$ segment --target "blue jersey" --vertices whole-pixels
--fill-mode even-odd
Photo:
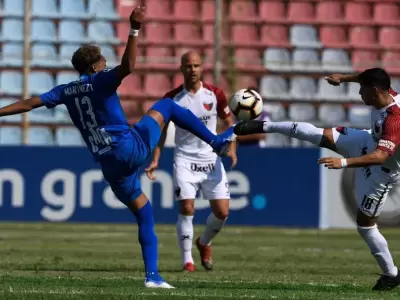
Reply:
[[[78,80],[57,86],[48,92],[40,95],[42,103],[48,108],[52,108],[63,103],[67,108],[73,123],[80,132],[87,146],[93,154],[95,158],[111,150],[111,143],[117,141],[119,136],[129,128],[125,115],[121,106],[119,97],[116,91],[121,82],[118,77],[116,68],[102,71],[90,76],[84,75],[80,76]]]

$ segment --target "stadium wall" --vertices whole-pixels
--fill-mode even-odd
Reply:
[[[0,154],[3,159],[0,162],[0,220],[7,221],[89,222],[132,222],[134,218],[124,206],[117,200],[104,180],[98,165],[93,161],[88,151],[84,148],[20,147],[1,147]],[[243,147],[239,151],[239,163],[235,169],[229,171],[229,161],[224,162],[228,170],[232,200],[231,205],[231,214],[228,223],[232,225],[259,225],[293,227],[308,227],[315,228],[326,224],[321,222],[320,213],[324,207],[320,207],[320,169],[316,162],[321,152],[317,149],[264,149]],[[174,197],[174,190],[172,180],[172,165],[173,149],[164,149],[160,163],[160,167],[156,174],[157,181],[150,181],[143,173],[141,177],[142,188],[152,201],[157,223],[175,223],[177,214]],[[196,201],[196,211],[195,223],[203,223],[209,214],[208,201],[201,200]]]

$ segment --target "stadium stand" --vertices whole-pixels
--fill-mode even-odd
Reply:
[[[389,72],[397,85],[400,73],[400,3],[394,0],[371,0],[361,1],[339,0],[294,0],[290,1],[270,0],[224,0],[223,21],[221,35],[223,47],[221,54],[223,66],[222,77],[218,85],[230,95],[235,89],[251,86],[257,86],[273,119],[280,120],[287,118],[312,121],[326,124],[351,123],[361,127],[368,124],[368,109],[360,107],[357,84],[344,85],[340,88],[332,88],[320,78],[325,74],[335,72],[352,72],[375,66],[384,66]],[[148,19],[141,33],[137,72],[126,79],[118,90],[129,121],[135,123],[155,100],[163,96],[165,92],[181,82],[179,71],[179,56],[185,51],[192,49],[198,50],[204,57],[204,80],[212,81],[213,60],[215,0],[146,0]],[[127,18],[135,1],[99,0],[32,0],[31,47],[31,68],[29,91],[33,96],[57,84],[71,80],[76,77],[70,62],[71,55],[79,45],[89,42],[101,45],[110,67],[118,63],[129,28]],[[23,30],[24,0],[1,0],[1,30],[0,39],[2,50],[0,73],[1,105],[22,96]],[[58,108],[50,114],[39,111],[30,115],[30,120],[43,126],[53,121],[51,126],[52,138],[40,126],[29,134],[29,141],[36,144],[47,142],[62,145],[80,145],[75,132],[70,128],[67,113],[62,108]],[[21,121],[20,117],[1,119],[3,132],[16,132],[15,124]],[[0,143],[20,143],[20,138],[6,139],[2,131]],[[8,122],[15,123],[13,127],[6,127]]]

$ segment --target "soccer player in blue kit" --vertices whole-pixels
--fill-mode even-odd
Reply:
[[[181,107],[168,98],[156,103],[139,122],[132,127],[128,125],[116,91],[122,80],[133,72],[136,59],[137,38],[141,24],[145,16],[145,7],[137,6],[132,12],[130,18],[131,28],[125,51],[119,65],[110,70],[106,70],[106,61],[97,46],[81,46],[73,55],[72,60],[73,67],[81,74],[78,80],[57,86],[48,92],[36,97],[16,102],[0,109],[0,117],[27,112],[45,105],[48,109],[63,104],[67,107],[70,116],[96,161],[100,163],[105,180],[109,183],[116,197],[128,207],[136,217],[138,228],[138,238],[141,246],[145,269],[145,287],[154,288],[173,288],[158,274],[158,243],[154,228],[154,222],[151,204],[141,190],[138,169],[149,157],[157,144],[164,126],[170,121],[174,122],[177,126],[189,131],[210,145],[218,155],[225,155],[234,136],[232,127],[220,135],[215,135],[207,129],[199,119],[187,109]]]

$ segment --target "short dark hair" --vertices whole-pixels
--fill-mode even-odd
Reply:
[[[83,74],[89,70],[90,66],[97,62],[101,59],[101,51],[99,47],[92,45],[84,45],[75,51],[72,57],[71,62],[74,68],[81,74]]]
[[[389,76],[386,71],[380,68],[372,68],[364,71],[358,75],[359,82],[364,85],[377,88],[384,90],[389,90],[391,85],[391,81]]]

